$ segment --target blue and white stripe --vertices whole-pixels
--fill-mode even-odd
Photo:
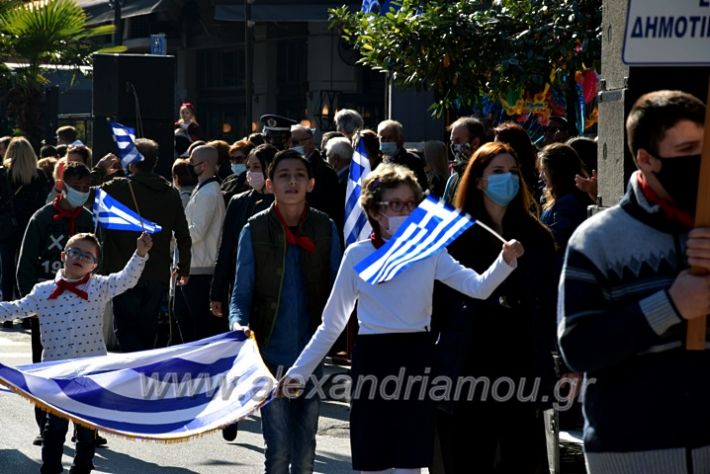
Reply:
[[[111,230],[142,232],[144,231],[151,234],[162,231],[162,226],[143,218],[138,214],[111,196],[102,189],[97,187],[93,208],[93,213],[95,222],[102,227]]]
[[[413,263],[427,258],[446,246],[476,222],[468,215],[447,205],[442,201],[438,201],[429,195],[409,216],[401,225],[392,238],[376,251],[360,262],[354,267],[360,278],[372,285],[385,282],[390,280]]]
[[[262,361],[253,338],[246,338],[243,332],[228,332],[207,339],[161,349],[27,365],[14,368],[0,364],[0,383],[46,407],[52,412],[92,428],[125,436],[166,441],[187,439],[235,422],[247,416],[269,400],[276,382]]]
[[[362,184],[365,178],[371,171],[368,157],[364,142],[359,139],[354,151],[350,165],[346,193],[345,211],[344,220],[344,238],[346,247],[353,243],[367,238],[372,231],[365,212],[359,202]]]
[[[116,122],[111,122],[111,124],[113,139],[117,146],[120,160],[123,168],[127,169],[128,165],[142,160],[145,158],[140,153],[134,144],[135,140],[135,130]]]

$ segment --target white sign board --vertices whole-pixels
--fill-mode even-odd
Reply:
[[[710,65],[710,0],[629,0],[622,61],[629,65],[647,66],[660,65],[674,65],[681,66]]]

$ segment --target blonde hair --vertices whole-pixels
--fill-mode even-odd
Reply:
[[[23,137],[16,137],[11,140],[6,152],[3,164],[7,169],[11,171],[12,181],[17,184],[28,185],[37,174],[37,157],[29,141]]]
[[[423,198],[423,193],[415,174],[410,169],[400,165],[382,163],[375,170],[368,174],[363,183],[360,198],[360,204],[365,211],[372,228],[376,235],[380,234],[379,224],[370,215],[370,211],[377,212],[380,208],[384,190],[394,189],[402,184],[406,184],[412,189],[417,203],[421,202]]]

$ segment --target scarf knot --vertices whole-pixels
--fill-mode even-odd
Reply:
[[[301,230],[304,222],[305,222],[308,212],[308,207],[305,208],[299,220],[298,226],[295,234],[287,224],[278,207],[278,205],[274,205],[275,215],[282,226],[285,234],[287,243],[295,245],[301,248],[310,254],[312,254],[315,250],[315,243],[310,237],[301,235]]]
[[[85,291],[78,288],[78,286],[82,285],[88,282],[91,275],[90,273],[79,280],[74,282],[67,281],[62,278],[55,280],[56,287],[49,297],[50,300],[58,298],[64,291],[68,291],[75,294],[84,300],[88,300],[88,293]]]
[[[62,209],[59,204],[62,198],[61,191],[54,199],[53,204],[53,208],[56,212],[53,216],[53,220],[67,219],[68,225],[69,235],[74,235],[76,232],[76,222],[81,213],[83,208],[81,207],[69,210]]]
[[[656,194],[647,183],[642,173],[637,171],[637,181],[642,192],[648,201],[652,204],[658,205],[661,210],[668,219],[674,222],[679,223],[689,229],[693,229],[695,218],[691,214],[676,207],[668,201],[662,198]]]
[[[385,243],[381,236],[372,231],[370,234],[370,240],[373,246],[377,249],[381,248]]]

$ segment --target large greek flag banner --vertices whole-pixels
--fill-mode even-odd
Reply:
[[[354,266],[356,272],[363,280],[373,285],[385,282],[390,280],[413,263],[427,258],[456,239],[459,235],[472,226],[476,222],[471,217],[461,211],[454,209],[428,195],[411,213],[398,229],[394,236],[376,251]]]
[[[100,188],[97,188],[93,208],[94,219],[98,225],[109,230],[113,230],[143,232],[144,231],[151,234],[162,231],[162,226],[143,218],[138,214],[111,196]]]
[[[50,412],[69,419],[84,426],[128,437],[166,441],[181,441],[233,423],[249,415],[269,400],[276,381],[263,363],[254,339],[240,331],[224,333],[207,339],[170,347],[139,352],[115,354],[11,367],[0,364],[0,382]]]
[[[135,140],[135,130],[116,122],[112,122],[110,123],[112,130],[113,138],[118,148],[119,157],[123,168],[126,169],[129,164],[143,160],[144,158],[140,153],[134,144]]]
[[[365,212],[362,208],[359,201],[362,184],[365,178],[370,172],[370,165],[364,142],[362,140],[358,140],[350,165],[346,193],[345,211],[344,220],[344,231],[345,247],[357,241],[365,239],[369,236],[371,229]]]

